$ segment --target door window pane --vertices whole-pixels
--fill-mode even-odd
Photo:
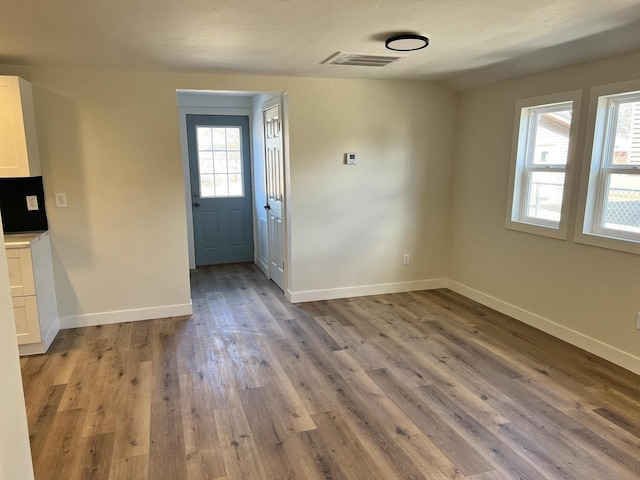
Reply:
[[[241,167],[242,166],[240,152],[228,152],[227,156],[228,160],[228,173],[241,173],[242,170]]]
[[[221,127],[197,126],[197,149],[200,184],[200,196],[204,198],[219,197],[244,197],[241,138],[241,127]]]
[[[209,174],[200,174],[200,193],[201,197],[214,197],[215,195],[214,180],[214,176]]]
[[[204,151],[212,149],[212,133],[210,128],[206,128],[198,127],[197,130],[197,136],[198,150]]]
[[[214,153],[214,166],[216,174],[227,174],[227,153],[224,151],[218,151]]]
[[[215,175],[215,188],[217,197],[224,196],[229,196],[228,185],[228,176],[225,174],[221,175]]]
[[[229,196],[242,196],[242,179],[241,175],[237,174],[229,174]]]
[[[226,128],[209,128],[212,132],[213,140],[213,148],[217,150],[225,150],[226,148],[225,132]]]
[[[233,150],[240,151],[240,129],[238,128],[236,129],[227,129],[226,135],[227,145],[226,143],[227,150]]]
[[[199,152],[198,156],[199,160],[199,170],[201,174],[208,173],[214,173],[213,166],[213,156],[212,152],[202,151],[204,152]]]

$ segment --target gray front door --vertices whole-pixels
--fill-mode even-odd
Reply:
[[[251,262],[254,258],[249,123],[247,116],[187,115],[187,134],[190,165],[196,266],[243,262]]]

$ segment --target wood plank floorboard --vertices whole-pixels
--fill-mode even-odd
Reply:
[[[522,479],[628,480],[640,478],[640,377],[446,289],[294,304],[252,264],[203,267],[192,273],[193,316],[61,330],[48,354],[22,358],[21,363],[36,480],[83,479],[128,480],[389,480],[426,479],[489,480]]]

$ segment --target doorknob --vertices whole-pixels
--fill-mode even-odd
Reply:
[[[265,204],[264,209],[269,210],[271,209],[270,205],[266,205]]]
[[[198,202],[196,202],[192,205],[196,208],[198,208],[200,205],[200,203]]]

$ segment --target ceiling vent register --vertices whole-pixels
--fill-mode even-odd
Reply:
[[[407,57],[402,56],[382,55],[351,53],[338,52],[323,62],[324,64],[344,66],[382,67],[385,67]]]

